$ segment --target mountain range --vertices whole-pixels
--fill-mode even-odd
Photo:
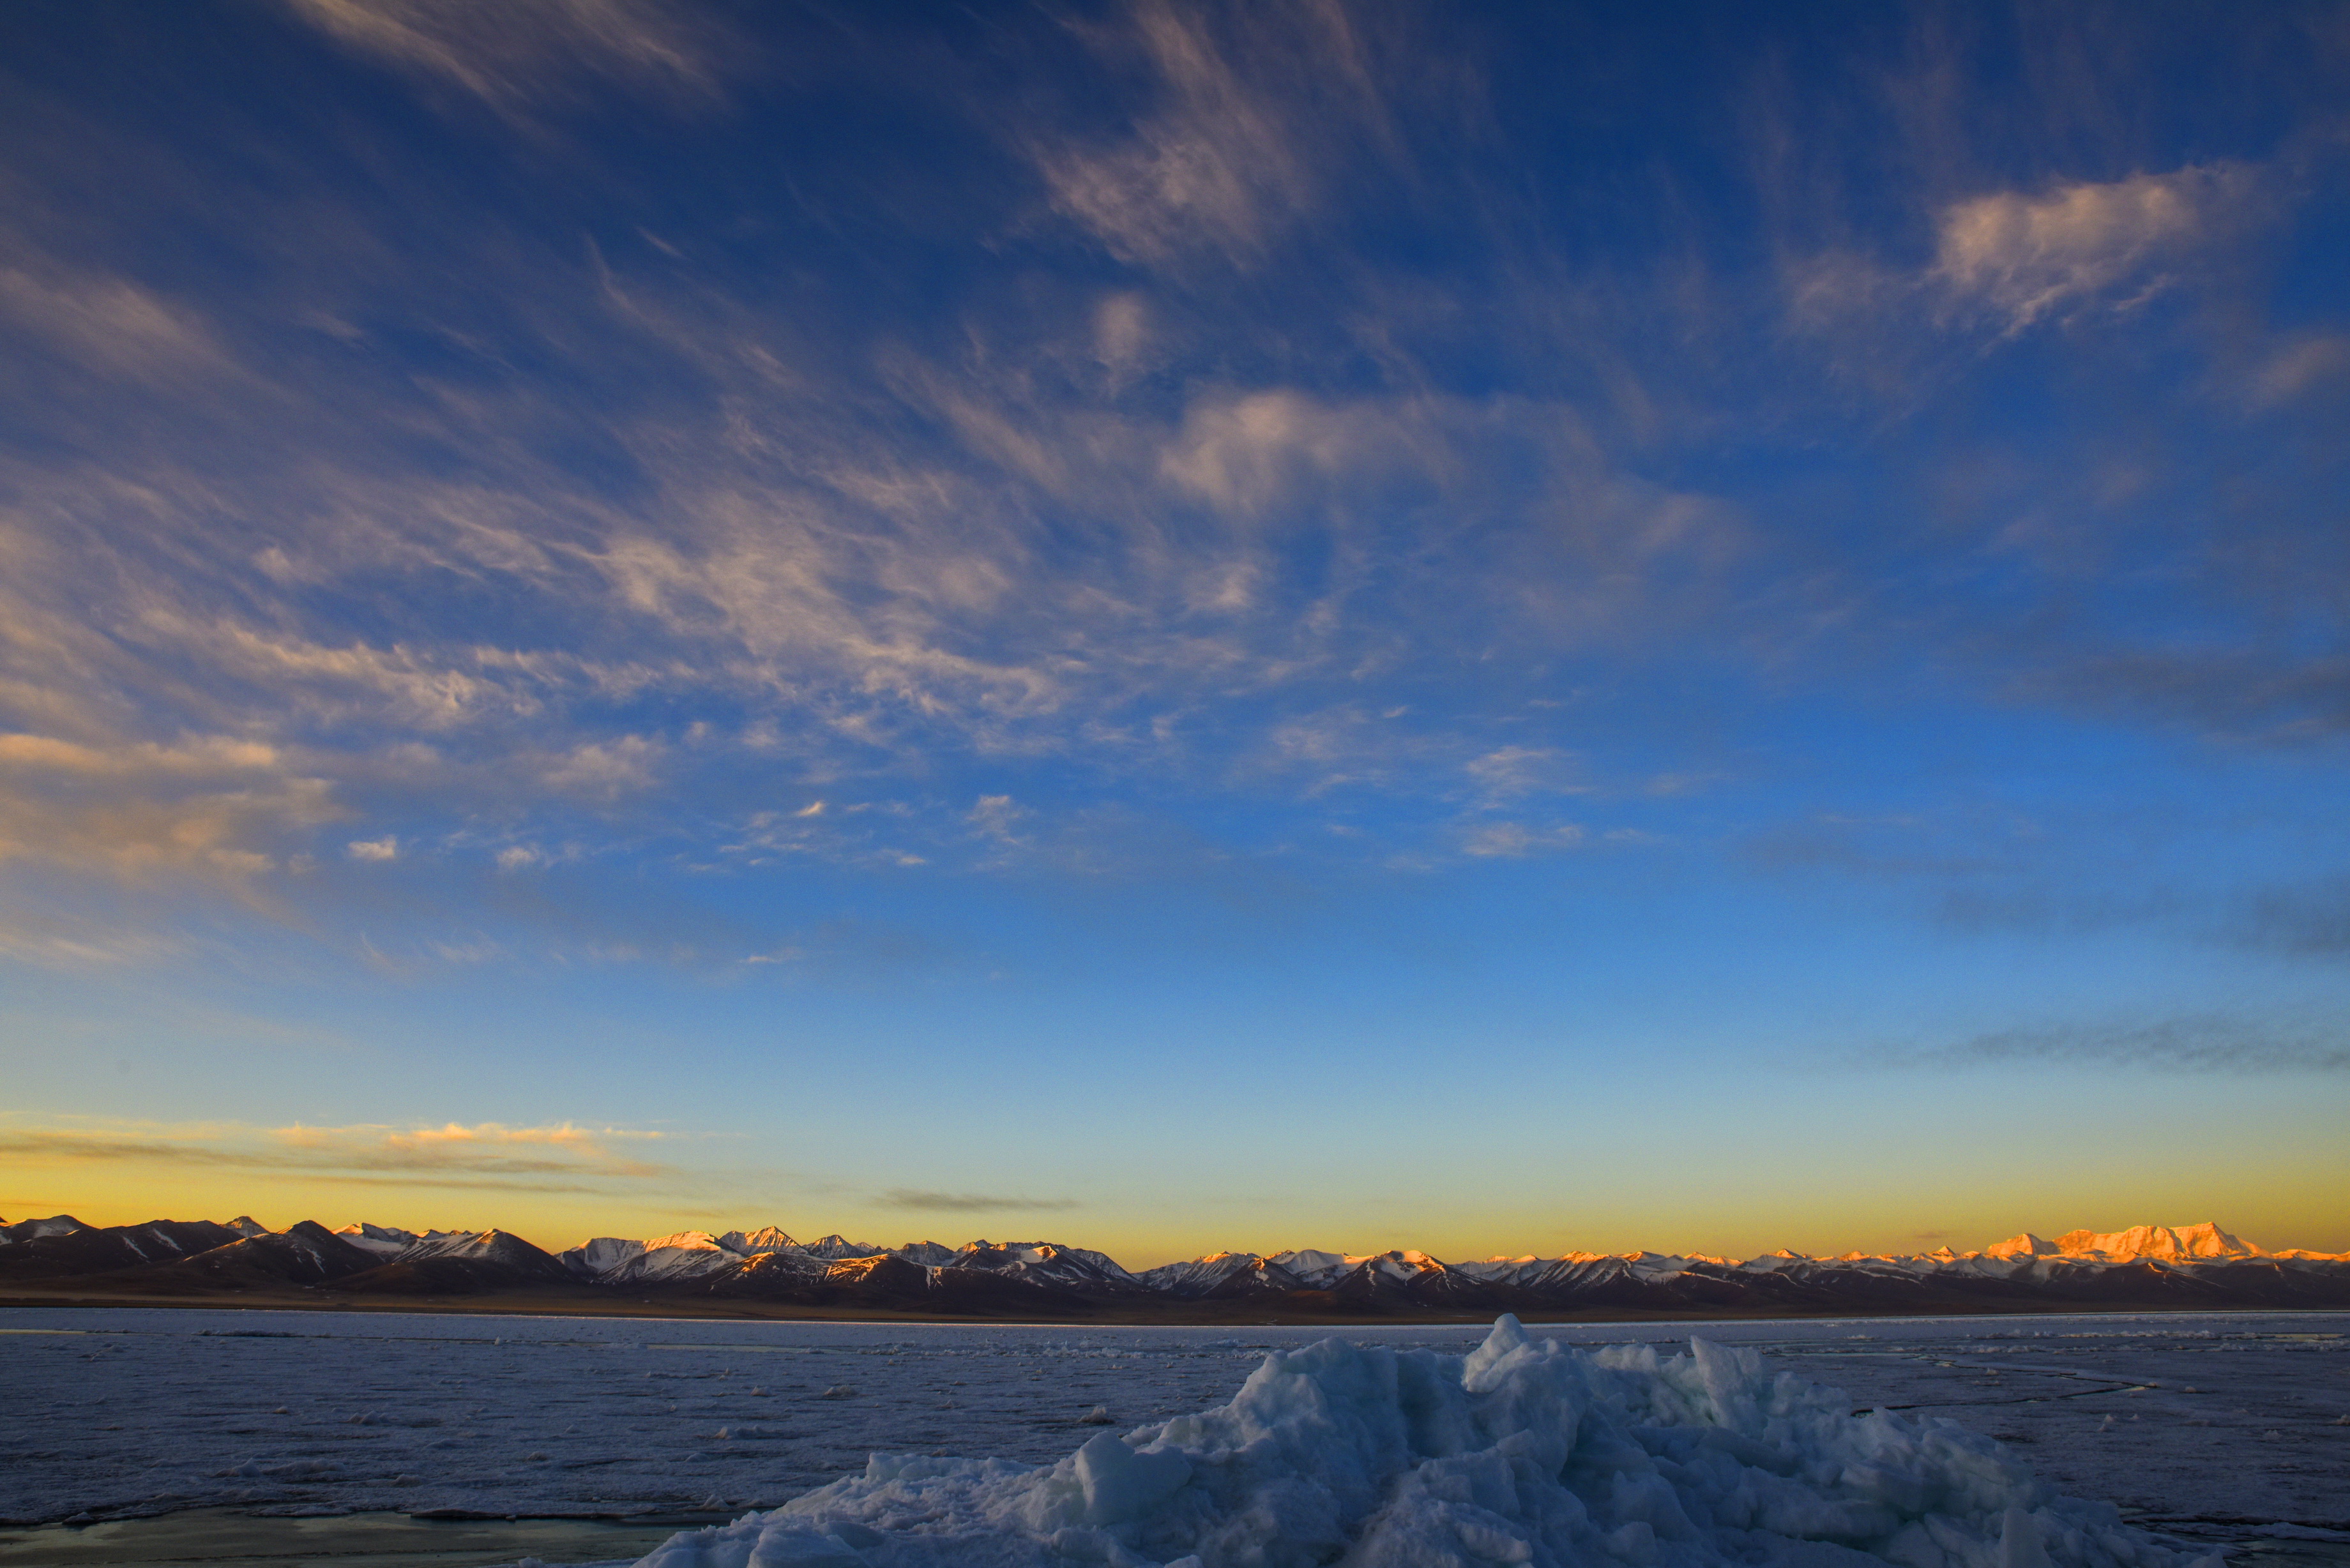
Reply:
[[[1131,1273],[1102,1252],[1051,1242],[872,1245],[833,1235],[801,1242],[780,1230],[684,1232],[646,1240],[600,1237],[553,1254],[504,1231],[413,1231],[364,1222],[331,1230],[308,1220],[275,1232],[249,1219],[95,1227],[63,1215],[0,1225],[0,1295],[156,1298],[302,1293],[344,1301],[531,1295],[645,1303],[1004,1316],[1227,1317],[1482,1314],[1502,1310],[1590,1315],[1773,1315],[2162,1308],[2350,1307],[2350,1254],[2266,1251],[2210,1224],[2068,1233],[2052,1241],[2028,1232],[1978,1251],[1819,1258],[1784,1251],[1744,1260],[1650,1252],[1504,1257],[1447,1263],[1419,1251],[1221,1252]]]

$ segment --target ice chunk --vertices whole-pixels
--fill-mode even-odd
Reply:
[[[1880,1411],[1856,1417],[1843,1394],[1774,1369],[1754,1352],[1704,1343],[1662,1361],[1645,1345],[1586,1354],[1532,1336],[1509,1316],[1468,1356],[1328,1341],[1268,1355],[1228,1405],[1126,1434],[1099,1433],[1055,1466],[875,1454],[863,1471],[764,1514],[673,1537],[643,1561],[643,1568],[756,1568],[767,1564],[826,1564],[832,1568],[1036,1568],[1076,1563],[1177,1568],[1450,1568],[1498,1563],[1544,1568],[2186,1568],[2189,1560],[2124,1524],[2112,1506],[2059,1498],[2010,1449],[1952,1423]]]

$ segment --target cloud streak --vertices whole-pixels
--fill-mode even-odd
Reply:
[[[159,1169],[205,1168],[294,1176],[314,1180],[552,1193],[608,1191],[615,1185],[668,1180],[677,1174],[672,1166],[629,1158],[610,1148],[612,1142],[658,1137],[659,1134],[616,1129],[587,1130],[569,1126],[529,1127],[449,1123],[439,1127],[402,1128],[374,1127],[247,1128],[217,1126],[182,1133],[165,1127],[126,1130],[69,1127],[20,1127],[0,1129],[0,1158],[32,1165],[116,1165]]]
[[[511,118],[589,98],[597,86],[615,86],[660,100],[692,102],[718,97],[720,68],[713,27],[693,26],[674,8],[638,0],[513,0],[493,11],[444,0],[286,0],[291,13],[345,47],[434,81],[451,83]]]
[[[991,1211],[1064,1211],[1082,1207],[1078,1199],[1060,1198],[1035,1198],[893,1188],[880,1196],[880,1206],[895,1210],[947,1213],[969,1213]]]
[[[1874,1065],[1947,1069],[2085,1065],[2228,1075],[2331,1075],[2350,1071],[2350,1024],[2303,1024],[2219,1014],[2198,1014],[2137,1023],[2029,1026],[1985,1033],[1945,1045],[1880,1047],[1862,1059]]]
[[[327,779],[305,774],[274,746],[215,736],[166,743],[144,742],[97,746],[35,733],[0,734],[0,862],[19,858],[77,869],[100,869],[131,880],[176,872],[236,884],[276,867],[280,846],[306,842],[310,831],[345,816]]]

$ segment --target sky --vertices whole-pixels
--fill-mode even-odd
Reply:
[[[649,0],[34,0],[0,15],[0,1213],[507,1228],[543,1244],[759,1224],[876,1241],[1051,1238],[1144,1265],[1216,1250],[1912,1251],[2070,1229],[2215,1220],[2270,1248],[2350,1242],[2350,11],[2332,3],[1692,5],[651,4]]]

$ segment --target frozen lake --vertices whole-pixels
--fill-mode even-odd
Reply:
[[[1484,1334],[1476,1325],[1319,1329],[875,1324],[81,1309],[0,1311],[0,1521],[26,1524],[227,1508],[248,1513],[715,1518],[771,1506],[861,1467],[872,1450],[1053,1461],[1101,1428],[1083,1421],[1099,1405],[1118,1431],[1223,1402],[1266,1351],[1328,1336],[1464,1352]],[[1700,1336],[1754,1346],[1804,1376],[1846,1389],[1855,1406],[1949,1415],[2012,1445],[2068,1494],[2112,1501],[2156,1529],[2251,1543],[2262,1556],[2350,1561],[2350,1314],[2264,1314],[1529,1327],[1580,1346],[1638,1340],[1667,1347]]]

